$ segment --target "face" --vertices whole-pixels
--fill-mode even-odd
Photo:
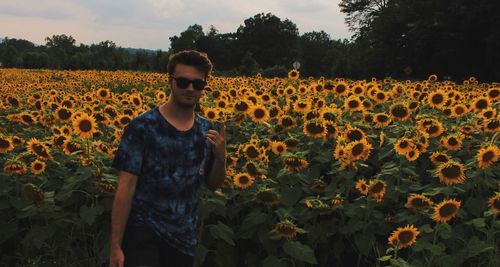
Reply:
[[[192,83],[189,84],[187,88],[183,89],[179,87],[177,83],[174,79],[170,79],[171,91],[171,96],[175,104],[181,107],[188,108],[194,108],[200,97],[201,97],[202,91],[195,90]],[[171,77],[180,78],[186,78],[190,80],[200,79],[204,80],[204,73],[199,71],[195,68],[191,66],[179,64],[175,66],[175,71]]]

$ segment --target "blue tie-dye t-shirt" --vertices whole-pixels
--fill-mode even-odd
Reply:
[[[188,255],[193,255],[197,241],[197,213],[201,186],[209,172],[213,161],[213,156],[211,144],[204,135],[210,129],[214,129],[213,124],[196,113],[193,127],[186,131],[179,131],[164,118],[159,111],[158,106],[133,119],[125,128],[111,166],[119,170],[123,170],[138,176],[135,194],[132,203],[127,227],[140,226],[148,226],[158,234],[167,243]]]

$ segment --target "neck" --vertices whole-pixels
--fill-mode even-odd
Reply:
[[[188,108],[180,106],[175,103],[172,98],[169,98],[166,103],[162,104],[159,108],[163,110],[165,114],[169,116],[169,117],[173,117],[180,120],[189,120],[193,118],[194,116],[194,107],[188,107]]]

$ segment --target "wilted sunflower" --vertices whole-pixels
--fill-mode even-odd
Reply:
[[[366,196],[367,195],[369,191],[369,187],[365,179],[362,179],[358,180],[355,186],[355,187],[361,194]]]
[[[45,171],[46,165],[46,163],[37,159],[38,160],[33,161],[30,166],[30,169],[33,174],[39,174]]]
[[[407,204],[410,208],[418,210],[426,210],[432,207],[434,204],[432,200],[420,194],[412,194],[407,200]]]
[[[286,143],[278,141],[274,141],[273,143],[272,141],[272,152],[277,155],[281,155],[285,153],[286,153],[287,149]]]
[[[408,225],[405,227],[398,227],[396,231],[394,231],[388,239],[389,244],[396,245],[398,246],[398,249],[404,248],[413,245],[416,241],[417,237],[420,233],[417,228],[412,225]]]
[[[50,149],[44,144],[37,139],[32,137],[30,140],[27,144],[27,150],[35,155],[40,159],[45,161],[53,159],[50,152]]]
[[[66,155],[70,155],[73,153],[75,153],[75,155],[79,155],[83,154],[83,149],[81,145],[75,141],[71,140],[72,139],[68,139],[64,141],[63,147],[63,151]]]
[[[310,187],[311,191],[317,194],[322,193],[323,193],[327,185],[323,180],[319,179],[315,179],[311,184]]]
[[[236,187],[237,187],[241,189],[245,189],[251,186],[254,182],[255,178],[249,174],[245,172],[241,173],[239,173],[234,176],[233,181]]]
[[[284,159],[285,168],[292,171],[299,171],[307,168],[309,165],[308,161],[299,157],[291,156]]]
[[[348,154],[348,158],[353,161],[361,159],[366,160],[367,160],[370,154],[372,148],[372,144],[368,143],[366,139],[362,139],[362,140],[349,143],[346,147],[346,150]]]
[[[500,213],[500,193],[495,193],[497,194],[493,196],[489,199],[488,203],[488,207],[495,213]]]
[[[15,148],[14,147],[13,143],[12,138],[8,138],[6,137],[0,136],[0,153],[6,153],[11,151]]]
[[[464,165],[455,161],[451,160],[438,166],[437,170],[437,174],[439,178],[440,182],[446,185],[450,185],[464,182],[466,177],[465,178],[464,169]]]
[[[434,214],[433,219],[438,222],[446,222],[450,220],[457,215],[458,212],[461,205],[461,202],[454,199],[450,199],[448,200],[444,200],[438,204],[437,205],[434,209]]]
[[[74,119],[73,122],[73,126],[74,132],[78,135],[83,138],[88,138],[88,139],[92,138],[97,129],[96,128],[96,124],[95,120],[93,116],[90,116],[85,113],[82,113],[79,117]]]
[[[32,201],[35,202],[35,203],[38,207],[40,204],[44,199],[44,195],[42,190],[37,186],[31,183],[28,183],[23,186],[23,194],[27,199]]]
[[[500,149],[494,145],[490,144],[489,146],[484,147],[479,150],[476,157],[478,162],[478,164],[481,169],[485,169],[488,168],[498,161],[498,160],[500,156]]]
[[[274,206],[280,203],[280,198],[278,194],[273,189],[262,187],[256,192],[255,197],[255,202],[270,206]]]
[[[379,179],[373,179],[375,180],[371,180],[369,184],[369,191],[376,200],[378,202],[380,202],[384,196],[386,191],[386,183],[383,181]]]
[[[277,223],[272,231],[289,240],[292,239],[296,236],[299,231],[298,227],[292,222],[287,219],[278,223]]]
[[[9,162],[4,165],[3,171],[7,173],[15,173],[20,175],[26,172],[27,170],[27,168],[25,164],[20,161],[16,161],[18,162]]]
[[[442,137],[440,140],[441,145],[447,149],[451,151],[455,151],[460,149],[462,145],[462,136],[458,134],[454,135],[450,135],[446,137]]]

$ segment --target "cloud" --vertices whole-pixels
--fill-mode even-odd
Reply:
[[[288,19],[296,24],[301,34],[313,30],[319,31],[324,30],[333,38],[349,38],[350,34],[344,22],[344,15],[339,11],[338,1],[324,0],[277,0],[273,1],[259,0],[142,0],[73,0],[69,1],[57,0],[26,0],[8,3],[4,1],[0,2],[0,24],[10,26],[0,28],[0,36],[8,36],[12,38],[21,38],[44,44],[45,37],[55,34],[63,34],[72,35],[77,41],[88,44],[112,39],[119,46],[166,50],[169,46],[169,37],[179,34],[192,24],[200,24],[206,30],[213,24],[221,33],[230,32],[235,32],[239,26],[244,24],[244,20],[260,13],[272,13],[283,20]]]

